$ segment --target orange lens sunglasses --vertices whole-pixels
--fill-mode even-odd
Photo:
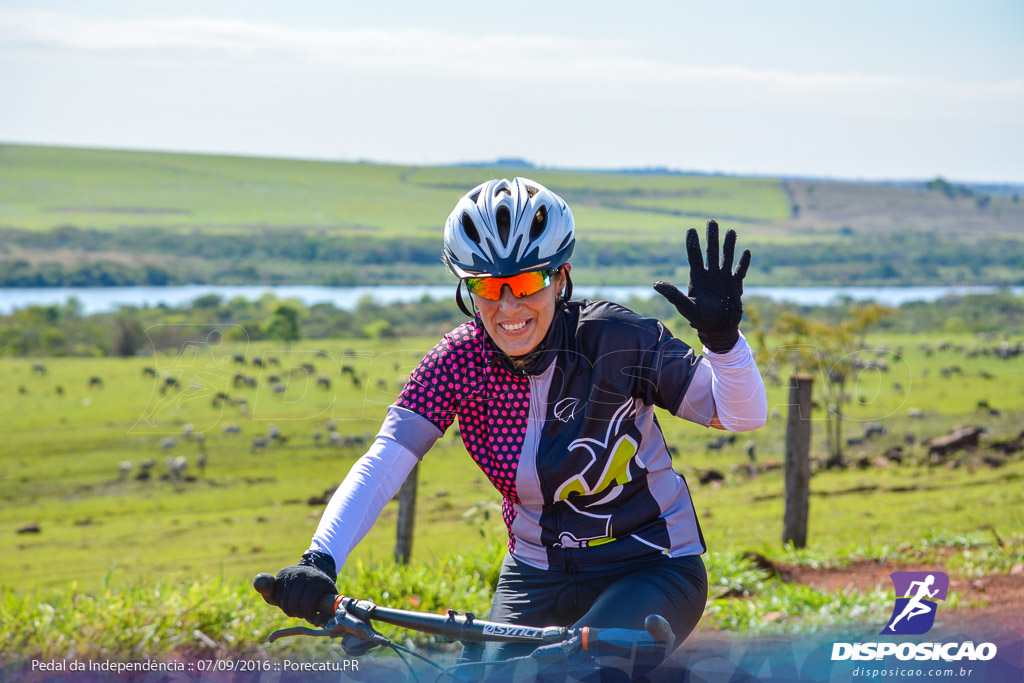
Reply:
[[[500,300],[503,286],[508,285],[513,295],[517,298],[521,298],[532,295],[550,285],[551,281],[552,271],[533,271],[508,277],[467,278],[465,281],[469,292],[488,300],[496,301]]]

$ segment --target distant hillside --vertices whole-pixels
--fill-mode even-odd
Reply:
[[[750,284],[829,284],[1024,283],[1024,209],[1018,195],[941,184],[899,185],[688,174],[652,169],[613,172],[537,169],[523,159],[502,159],[497,165],[425,167],[10,145],[0,147],[0,286],[164,284],[189,282],[370,284],[448,281],[438,260],[443,222],[460,195],[486,178],[525,174],[549,186],[569,201],[577,221],[576,281],[586,284],[633,284],[659,277],[686,281],[683,232],[712,218],[740,232],[741,245],[754,251]]]

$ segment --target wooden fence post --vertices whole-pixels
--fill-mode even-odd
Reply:
[[[783,538],[783,544],[791,543],[797,548],[805,548],[807,537],[810,467],[811,409],[813,377],[806,375],[794,375],[790,377],[789,411],[786,435],[785,476],[785,504]]]
[[[394,551],[395,561],[402,564],[408,564],[411,556],[414,526],[416,498],[419,465],[417,464],[410,473],[401,487],[398,496],[399,504],[396,545]]]

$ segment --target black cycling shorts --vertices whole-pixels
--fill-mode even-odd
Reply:
[[[643,629],[646,616],[658,613],[668,621],[674,633],[677,647],[692,631],[703,614],[707,598],[707,574],[701,557],[696,555],[673,558],[662,555],[649,560],[636,560],[598,568],[579,569],[572,572],[538,569],[518,561],[510,555],[505,555],[488,619],[492,621],[535,626],[588,626],[598,628]],[[488,643],[484,660],[495,661],[528,654],[534,647],[528,644]]]

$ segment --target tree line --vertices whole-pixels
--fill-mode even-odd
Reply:
[[[243,233],[196,231],[183,234],[159,229],[104,231],[66,226],[43,232],[0,229],[0,242],[38,255],[33,259],[0,256],[0,287],[101,286],[203,284],[320,284],[325,285],[442,283],[447,281],[439,260],[440,240],[417,238],[392,239],[266,228]],[[756,253],[754,280],[761,284],[939,284],[953,280],[958,282],[1024,284],[1024,243],[1006,236],[966,241],[939,239],[927,232],[861,233],[847,227],[830,239],[793,246],[768,241],[748,244]],[[619,242],[582,243],[572,261],[584,273],[634,268],[657,277],[669,276],[687,260],[682,242]],[[76,263],[46,260],[55,249],[80,255]],[[131,256],[133,263],[99,256],[112,253]],[[992,277],[993,268],[1007,275]]]
[[[280,300],[269,293],[254,302],[240,297],[226,299],[213,293],[181,306],[123,307],[113,312],[85,314],[79,301],[73,298],[61,305],[33,305],[0,316],[0,356],[135,356],[159,349],[178,348],[200,330],[222,325],[229,340],[275,339],[288,343],[302,339],[426,337],[436,338],[467,320],[451,300],[426,297],[412,303],[381,304],[366,296],[353,310],[342,310],[327,302],[309,306],[295,300]],[[966,332],[1019,335],[1024,329],[1024,298],[1004,291],[986,295],[952,296],[930,303],[908,303],[873,319],[872,330],[892,332]],[[749,335],[778,332],[795,316],[833,328],[861,314],[865,304],[847,299],[825,306],[806,306],[747,296],[743,328]],[[677,335],[690,332],[671,305],[660,297],[621,302],[642,315],[662,319]]]

